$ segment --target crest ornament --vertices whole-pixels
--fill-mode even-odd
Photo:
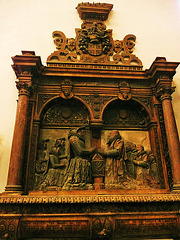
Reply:
[[[119,96],[118,94],[119,99],[123,100],[127,100],[126,101],[131,99],[132,96],[130,90],[131,92],[131,88],[130,86],[127,82],[123,81],[124,82],[120,83],[119,88]]]
[[[73,91],[72,93],[73,88],[73,84],[72,83],[69,79],[65,79],[61,84],[61,91],[60,96],[65,99],[69,99],[73,97],[74,95]]]
[[[136,37],[131,34],[125,36],[123,40],[113,40],[112,33],[112,29],[106,29],[106,26],[104,22],[108,17],[109,13],[113,6],[112,4],[100,3],[90,3],[86,2],[78,4],[77,9],[80,17],[83,21],[81,28],[76,28],[76,38],[66,38],[65,34],[60,31],[54,31],[53,34],[54,42],[56,46],[57,50],[48,57],[47,62],[47,66],[59,66],[58,63],[67,63],[71,62],[78,63],[102,63],[114,65],[123,65],[127,67],[131,65],[138,66],[137,70],[142,68],[142,63],[133,53],[133,49],[135,45]]]

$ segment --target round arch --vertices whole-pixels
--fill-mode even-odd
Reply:
[[[105,125],[110,125],[110,124],[114,125],[118,125],[120,127],[127,128],[125,127],[143,128],[147,127],[149,123],[153,120],[153,117],[150,111],[145,104],[134,98],[131,98],[133,99],[127,101],[123,101],[118,98],[114,98],[107,102],[104,107],[101,114],[102,120],[103,120]]]
[[[56,96],[50,99],[42,105],[42,106],[39,112],[38,116],[38,120],[41,120],[43,115],[47,110],[48,108],[54,104],[56,104],[54,103],[60,99],[65,102],[65,101],[70,102],[72,102],[74,99],[78,105],[79,102],[80,105],[85,107],[87,110],[89,116],[89,120],[91,120],[93,118],[93,114],[92,111],[86,102],[82,99],[76,96],[72,97],[74,98],[69,99],[65,99],[59,96]]]
[[[90,121],[92,117],[92,113],[90,109],[85,102],[81,99],[77,97],[74,97],[70,99],[65,99],[61,97],[58,96],[50,99],[43,105],[39,113],[39,119],[41,123],[45,123],[49,124],[51,123],[56,125],[57,124],[63,124],[63,119],[66,124],[68,124],[72,123],[76,125],[80,125],[81,123],[86,124]],[[54,118],[54,123],[53,121]]]

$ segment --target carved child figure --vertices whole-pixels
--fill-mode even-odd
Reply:
[[[145,151],[143,146],[141,145],[137,145],[136,148],[138,152],[137,153],[135,161],[134,159],[133,161],[136,166],[136,177],[137,183],[141,184],[142,183],[144,184],[146,180],[146,177],[149,171],[148,168],[149,170],[149,165],[147,159],[147,152]]]
[[[136,155],[136,159],[134,160],[133,161],[136,167],[136,176],[137,186],[142,186],[146,188],[159,188],[159,183],[158,178],[157,167],[154,155],[153,155],[152,151],[145,151],[143,146],[141,145],[137,145],[136,148],[138,151]]]
[[[48,171],[46,175],[42,184],[41,185],[41,189],[45,189],[48,186],[54,186],[61,187],[64,176],[64,171],[66,163],[67,156],[65,154],[65,138],[59,138],[61,139],[57,139],[55,144],[51,149],[51,151],[49,157]]]

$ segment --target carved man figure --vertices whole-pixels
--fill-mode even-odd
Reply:
[[[106,157],[105,172],[105,188],[122,188],[123,186],[123,182],[125,181],[126,177],[126,168],[125,161],[127,160],[124,142],[121,136],[117,130],[112,130],[114,131],[111,131],[108,137],[107,148],[108,146],[107,151],[103,150],[99,150],[99,153]]]
[[[85,146],[84,132],[84,128],[78,128],[76,129],[71,129],[68,136],[69,144],[69,150],[70,154],[69,159],[69,163],[67,167],[66,174],[64,179],[64,183],[62,188],[63,190],[78,189],[92,189],[92,180],[91,165],[90,161],[93,154],[94,154],[95,150],[94,148],[88,149]]]

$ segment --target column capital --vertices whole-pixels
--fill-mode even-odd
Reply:
[[[166,85],[160,85],[159,87],[158,85],[157,92],[157,97],[158,97],[160,101],[162,101],[166,99],[172,100],[170,99],[172,99],[171,94],[175,91],[175,87],[173,87]]]
[[[26,83],[28,82],[26,82],[16,81],[16,86],[19,92],[19,97],[21,95],[25,95],[30,96],[30,94],[32,90],[32,86],[31,82]]]

